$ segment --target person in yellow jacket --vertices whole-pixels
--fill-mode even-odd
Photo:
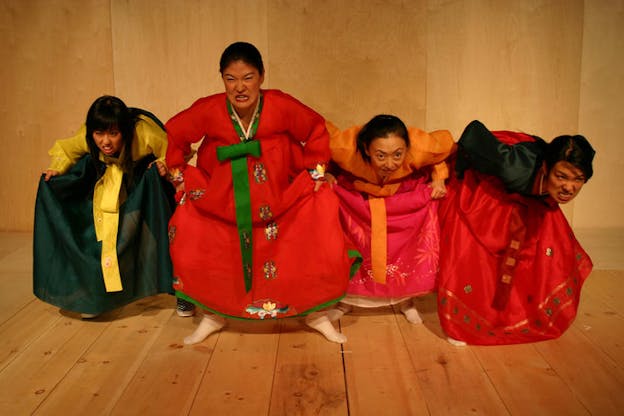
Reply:
[[[101,96],[88,109],[86,122],[73,137],[57,141],[49,152],[52,162],[41,178],[36,200],[34,240],[34,294],[42,300],[67,310],[81,313],[85,317],[92,317],[146,296],[172,292],[172,274],[168,248],[167,226],[174,205],[172,186],[164,180],[168,170],[164,161],[167,148],[167,136],[162,124],[155,116],[144,110],[128,108],[122,100],[113,96]]]

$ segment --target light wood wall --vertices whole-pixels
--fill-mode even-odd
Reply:
[[[0,0],[0,80],[5,98],[0,102],[0,140],[6,156],[0,168],[0,230],[31,230],[38,175],[48,164],[47,151],[56,139],[70,135],[83,121],[90,103],[101,94],[115,94],[129,105],[149,109],[165,121],[199,97],[224,90],[218,72],[218,59],[224,47],[238,39],[252,42],[262,51],[267,71],[264,87],[282,89],[309,105],[341,127],[362,123],[379,113],[395,113],[409,124],[429,130],[446,128],[457,137],[471,119],[480,119],[493,129],[523,130],[549,139],[559,134],[579,132],[589,137],[596,149],[595,176],[565,212],[575,227],[624,227],[623,148],[618,134],[623,121],[624,71],[624,0],[411,0],[229,0]]]

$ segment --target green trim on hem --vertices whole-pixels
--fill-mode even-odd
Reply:
[[[302,317],[337,303],[344,298],[345,294],[336,299],[328,301],[296,315],[292,315],[283,317],[269,318],[265,319],[249,318],[225,314],[221,312],[217,311],[206,306],[185,294],[179,291],[175,291],[176,297],[183,299],[194,304],[194,305],[214,314],[227,318],[235,319],[243,321],[260,321],[272,319],[276,320],[279,319],[284,319],[291,318]]]

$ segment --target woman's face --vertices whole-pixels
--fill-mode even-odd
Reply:
[[[565,161],[559,161],[549,170],[546,180],[546,191],[557,203],[562,204],[570,202],[580,191],[586,180],[585,176],[581,170],[570,163]]]
[[[105,131],[97,130],[93,131],[93,138],[96,145],[102,153],[107,156],[111,156],[118,155],[122,149],[123,143],[122,136],[119,130],[114,128]]]
[[[260,93],[260,89],[264,78],[254,66],[248,64],[241,60],[233,61],[230,65],[226,67],[222,74],[227,97],[239,116],[243,117],[253,112],[258,101]]]
[[[383,184],[395,171],[401,167],[405,158],[407,150],[407,146],[405,140],[399,136],[392,133],[385,137],[377,138],[372,140],[366,152],[370,158],[372,167],[380,179]]]

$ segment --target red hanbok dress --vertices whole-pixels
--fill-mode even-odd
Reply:
[[[451,178],[446,199],[440,204],[441,250],[438,298],[438,309],[441,326],[450,337],[472,344],[488,345],[522,343],[557,338],[569,327],[576,315],[582,285],[592,269],[591,260],[576,239],[561,209],[550,197],[539,196],[546,171],[543,162],[543,151],[545,144],[541,139],[525,134],[506,131],[490,132],[476,120],[469,125],[458,142],[457,171],[463,179]]]
[[[349,265],[344,238],[340,232],[337,197],[326,184],[314,193],[314,183],[309,171],[329,160],[328,134],[322,117],[289,95],[276,90],[263,90],[255,123],[254,140],[245,140],[235,128],[235,117],[223,93],[199,99],[190,107],[172,118],[166,125],[169,137],[167,160],[168,166],[183,177],[185,192],[170,222],[170,249],[174,271],[174,287],[178,295],[212,312],[226,316],[251,319],[278,318],[305,314],[338,301],[344,295],[349,276]],[[195,166],[187,165],[185,159],[191,152],[190,144],[201,141]]]
[[[361,127],[355,127],[342,131],[329,124],[332,159],[338,165],[337,182],[334,189],[340,200],[340,214],[344,232],[353,246],[362,255],[362,264],[349,282],[348,293],[343,302],[359,306],[372,307],[398,303],[409,298],[431,292],[435,289],[439,251],[438,202],[431,199],[432,188],[427,183],[432,179],[447,179],[448,169],[444,161],[455,145],[449,131],[426,132],[413,128],[409,129],[410,148],[403,164],[384,185],[378,185],[375,170],[357,151],[356,138]]]

